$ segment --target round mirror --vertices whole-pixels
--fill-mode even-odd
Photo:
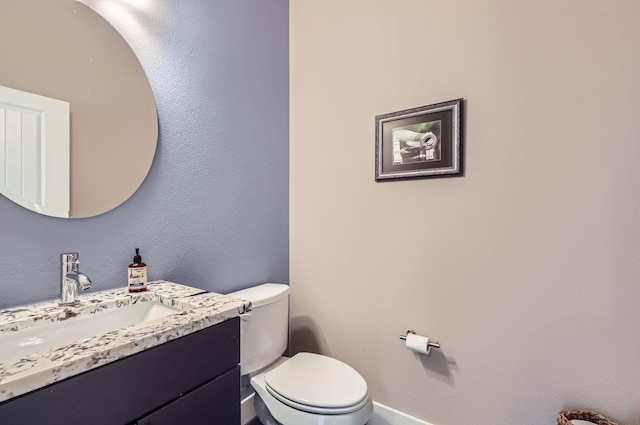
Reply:
[[[115,208],[132,196],[144,180],[150,168],[156,150],[158,131],[156,107],[150,85],[138,60],[126,41],[108,22],[92,9],[75,0],[1,0],[0,6],[0,87],[0,123],[0,134],[4,133],[5,138],[0,137],[0,174],[6,177],[0,180],[0,193],[31,210],[48,215],[75,218],[96,216]],[[20,99],[27,95],[68,105],[68,153],[54,141],[54,136],[46,136],[44,130],[58,125],[44,122],[56,115],[14,102],[15,95]],[[68,214],[56,214],[29,199],[21,201],[12,198],[39,196],[45,202],[54,201],[52,193],[65,192],[64,174],[68,175]],[[28,141],[17,147],[15,133],[30,136],[34,141]],[[61,166],[48,162],[51,154],[62,158]],[[35,131],[28,126],[35,115]],[[35,179],[33,188],[23,181]]]

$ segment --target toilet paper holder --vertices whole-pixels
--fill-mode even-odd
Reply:
[[[437,341],[429,341],[427,345],[428,347],[440,349],[440,343]],[[412,334],[416,335],[415,334],[417,333],[413,330],[407,330],[406,334],[405,335],[401,335],[400,338],[401,340],[405,340],[407,339],[407,335]]]

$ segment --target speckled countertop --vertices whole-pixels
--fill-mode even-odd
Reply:
[[[148,301],[154,301],[183,310],[177,313],[73,342],[64,346],[25,356],[11,358],[11,354],[3,353],[0,357],[0,402],[92,369],[235,317],[250,309],[249,302],[166,281],[150,282],[147,291],[139,293],[129,293],[123,288],[84,294],[80,296],[81,305],[61,308],[56,300],[0,311],[0,336],[42,324],[63,321],[78,315],[93,314],[110,309]],[[0,344],[0,351],[7,348]]]

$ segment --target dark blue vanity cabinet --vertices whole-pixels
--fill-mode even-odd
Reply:
[[[240,424],[239,319],[235,318],[163,344],[18,397],[0,403],[0,425],[35,425],[39,424],[56,425],[118,425],[135,424],[139,425],[210,424],[231,425]]]

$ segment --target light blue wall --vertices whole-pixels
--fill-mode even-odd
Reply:
[[[69,220],[50,218],[25,210],[0,196],[0,308],[57,297],[59,293],[59,254],[78,250],[82,269],[93,281],[93,291],[126,285],[126,266],[131,262],[135,245],[141,247],[143,259],[148,265],[150,279],[165,279],[223,293],[261,282],[272,281],[288,283],[288,186],[289,164],[288,129],[288,0],[191,0],[187,1],[155,0],[151,10],[139,10],[135,26],[113,23],[132,46],[146,71],[156,98],[160,133],[158,149],[149,176],[133,197],[115,210],[94,218]]]

